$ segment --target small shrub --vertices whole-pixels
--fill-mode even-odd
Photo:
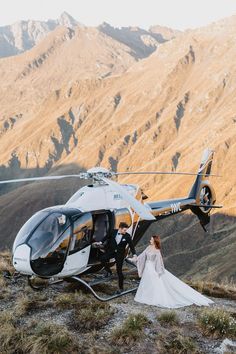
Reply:
[[[1,326],[0,337],[0,352],[6,354],[14,353],[17,347],[19,351],[21,347],[22,349],[22,344],[24,336],[24,335],[23,331],[17,328],[15,328],[12,324],[6,323],[8,324],[4,324]]]
[[[142,314],[133,314],[135,315],[130,315],[125,322],[125,327],[130,330],[142,330],[145,326],[145,325],[149,324],[149,319],[148,321],[147,317]]]
[[[0,312],[0,326],[7,323],[10,324],[14,324],[15,320],[15,317],[12,311],[6,310]]]
[[[86,303],[82,306],[80,308],[76,308],[74,312],[72,314],[69,323],[68,321],[68,326],[76,330],[84,330],[89,329],[91,330],[98,329],[106,325],[110,318],[113,313],[113,312],[108,304],[94,302],[92,303]]]
[[[117,348],[112,347],[108,346],[105,344],[97,345],[99,344],[93,344],[95,345],[88,347],[90,348],[86,348],[86,351],[83,353],[92,354],[121,354],[122,352]]]
[[[30,296],[27,296],[25,295],[17,299],[15,309],[15,313],[20,316],[24,315],[39,309],[45,308],[50,305],[50,302],[46,301],[48,300],[45,294],[35,294],[35,293]]]
[[[20,349],[21,350],[24,338],[24,333],[23,329],[19,328],[19,326],[17,326],[17,320],[14,315],[12,311],[5,310],[5,311],[0,312],[0,353],[9,354],[15,353],[14,352],[17,347],[20,353]]]
[[[1,275],[0,278],[0,288],[4,288],[8,285],[7,284],[5,280]]]
[[[10,251],[6,250],[8,251],[2,251],[0,255],[0,274],[3,274],[5,272],[9,272],[10,275],[13,275],[15,271],[14,267],[13,267],[11,259],[11,255]]]
[[[11,291],[9,287],[7,285],[6,281],[2,278],[0,278],[0,300],[4,300],[10,298],[11,296]]]
[[[159,322],[163,325],[167,324],[168,325],[177,325],[179,322],[176,312],[171,310],[172,311],[166,311],[161,314],[158,318]]]
[[[79,344],[75,338],[65,327],[57,325],[53,323],[40,323],[33,329],[33,333],[27,337],[24,348],[26,352],[30,352],[32,354],[50,354],[61,353],[66,354],[74,352],[79,352]]]
[[[143,337],[144,333],[143,330],[146,325],[149,324],[149,319],[148,321],[147,317],[142,314],[136,314],[134,315],[130,315],[123,324],[122,326],[114,329],[111,334],[111,341],[119,345],[126,344],[128,345],[133,343],[139,339]]]
[[[61,309],[65,309],[80,308],[84,306],[84,304],[88,302],[87,297],[81,293],[76,292],[74,293],[64,293],[57,295],[54,299],[54,307],[57,307]]]
[[[165,348],[168,353],[177,354],[191,354],[198,353],[199,351],[196,345],[192,339],[188,337],[185,337],[177,333],[172,333],[165,342],[164,345]]]
[[[236,320],[226,311],[222,309],[217,309],[212,308],[214,309],[207,309],[202,312],[199,317],[199,324],[205,334],[214,336],[219,337],[236,337]]]

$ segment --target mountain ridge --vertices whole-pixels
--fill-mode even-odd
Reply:
[[[82,28],[88,27],[74,19],[71,15],[64,11],[57,20],[50,19],[46,21],[32,20],[24,20],[16,22],[13,24],[0,27],[0,58],[3,57],[16,56],[32,48],[58,27],[62,26],[73,29],[77,27]],[[139,59],[147,56],[157,48],[158,44],[171,39],[178,35],[179,31],[172,30],[161,26],[153,26],[151,30],[144,30],[140,28],[128,27],[116,28],[104,22],[96,28],[110,36],[125,44],[129,44],[134,49],[134,53]],[[138,40],[139,43],[135,45]]]

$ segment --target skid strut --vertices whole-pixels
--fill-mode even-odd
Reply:
[[[133,292],[137,290],[137,287],[124,291],[119,294],[115,294],[111,296],[105,298],[98,295],[90,285],[85,281],[80,278],[81,277],[76,276],[72,276],[71,278],[77,281],[83,285],[92,293],[94,297],[100,301],[101,301],[105,302],[122,296]]]

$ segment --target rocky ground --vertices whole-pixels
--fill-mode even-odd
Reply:
[[[0,353],[12,354],[33,353],[145,353],[236,353],[235,333],[229,336],[215,331],[210,335],[200,324],[199,319],[205,310],[196,306],[192,306],[172,311],[142,304],[135,302],[133,294],[129,294],[105,303],[99,302],[89,293],[71,283],[59,283],[40,291],[34,291],[28,286],[27,279],[23,277],[15,278],[4,278],[4,271],[0,272]],[[211,297],[215,303],[212,307],[212,311],[220,309],[236,319],[236,301],[228,299]],[[114,293],[116,289],[116,278],[96,286],[96,290],[100,296],[108,296]],[[131,288],[137,285],[137,276],[134,272],[126,277],[126,289]]]

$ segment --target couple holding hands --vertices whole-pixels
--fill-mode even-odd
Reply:
[[[160,236],[156,235],[152,236],[150,240],[150,245],[137,257],[131,236],[127,233],[128,225],[122,221],[119,225],[119,229],[114,231],[111,238],[104,240],[103,244],[105,245],[106,251],[101,257],[101,262],[108,275],[112,273],[108,263],[111,258],[115,258],[116,262],[116,267],[118,278],[119,287],[118,294],[123,292],[123,288],[124,278],[122,270],[127,244],[129,246],[134,258],[129,258],[127,259],[137,265],[139,276],[141,280],[137,291],[134,300],[141,303],[166,308],[177,308],[187,306],[194,304],[200,306],[207,306],[213,303],[213,301],[204,296],[183,282],[168,271],[164,267],[161,250]]]

